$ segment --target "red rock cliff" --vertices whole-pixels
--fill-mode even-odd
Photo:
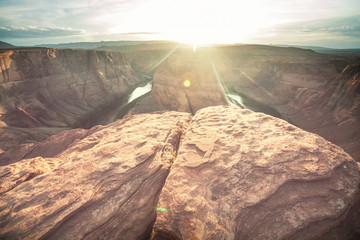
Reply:
[[[84,50],[66,50],[44,49],[7,50],[0,53],[0,65],[2,74],[0,76],[0,118],[2,127],[8,127],[0,129],[1,149],[5,149],[20,143],[24,140],[42,140],[46,137],[65,128],[76,126],[80,119],[103,105],[112,101],[117,97],[123,95],[142,81],[141,77],[137,75],[127,61],[126,56],[120,53],[114,53],[102,51]]]

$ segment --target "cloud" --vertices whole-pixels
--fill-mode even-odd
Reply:
[[[9,26],[11,27],[4,26],[0,26],[0,39],[4,39],[9,38],[13,39],[16,38],[38,38],[55,37],[59,37],[77,35],[81,35],[85,33],[85,31],[83,30],[67,28],[59,28],[39,27],[29,26],[25,27],[21,27]]]
[[[292,27],[294,31],[305,34],[310,33],[320,33],[332,35],[360,36],[360,15],[346,18],[324,19],[305,23],[296,24],[295,26],[290,26],[290,30]]]
[[[53,42],[125,39],[144,39],[159,38],[183,40],[197,39],[224,40],[242,42],[254,39],[261,43],[307,44],[307,40],[314,44],[323,45],[320,41],[350,41],[355,46],[359,42],[360,24],[359,17],[331,19],[328,17],[348,16],[352,14],[359,14],[360,8],[359,0],[344,0],[340,1],[328,0],[321,1],[311,0],[258,0],[248,1],[226,0],[221,1],[213,0],[176,0],[172,1],[162,0],[22,0],[0,0],[0,39],[11,41],[15,44],[35,44]],[[321,17],[323,20],[310,21]],[[282,24],[274,27],[273,24]],[[266,29],[260,28],[273,27]]]
[[[118,36],[124,35],[129,36],[144,35],[153,35],[160,34],[160,32],[128,32],[124,33],[114,34],[115,35],[120,35]]]
[[[306,22],[294,23],[276,27],[273,30],[278,33],[284,33],[307,34],[318,34],[322,33],[327,34],[346,35],[353,36],[360,36],[360,15],[355,16],[344,18],[334,18],[311,21]]]
[[[355,16],[339,18],[330,18],[311,21],[298,22],[289,24],[280,25],[270,28],[262,30],[262,36],[259,36],[259,39],[265,39],[271,43],[277,44],[281,43],[302,45],[303,44],[309,45],[313,44],[336,48],[360,48],[360,15]]]
[[[0,17],[0,24],[8,26],[23,26],[27,25],[36,26],[42,26],[52,28],[70,27],[76,29],[86,29],[87,32],[106,32],[108,25],[119,23],[123,14],[133,9],[140,0],[63,0],[54,0],[50,1],[46,0],[20,0],[16,1],[4,0],[0,0]],[[105,21],[108,17],[109,21]]]

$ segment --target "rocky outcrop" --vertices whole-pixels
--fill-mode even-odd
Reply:
[[[54,157],[69,148],[72,144],[76,143],[82,139],[95,132],[103,128],[100,126],[96,126],[88,130],[86,129],[79,129],[67,130],[60,133],[52,136],[42,142],[38,143],[23,144],[7,151],[0,155],[0,166],[4,166],[9,164],[14,163],[23,159],[27,159],[36,157],[40,156],[46,158]]]
[[[123,48],[117,52],[77,50],[59,50],[40,48],[35,49],[3,50],[0,57],[1,74],[0,85],[0,152],[14,147],[21,143],[43,141],[51,135],[70,128],[85,126],[94,113],[106,115],[107,107],[122,105],[127,96],[120,98],[130,89],[146,78],[150,79],[153,74],[153,86],[152,93],[139,102],[130,110],[129,115],[162,110],[175,110],[195,113],[199,109],[209,106],[227,104],[226,94],[240,95],[245,106],[255,111],[261,111],[287,120],[306,130],[316,133],[342,147],[360,162],[359,141],[359,94],[355,85],[358,59],[342,56],[319,54],[313,51],[304,49],[251,45],[228,46],[212,48],[200,48],[195,52],[183,46],[165,43],[152,45],[136,45],[133,49]],[[189,80],[190,86],[184,87],[184,80]],[[142,73],[136,74],[133,67]],[[234,103],[233,99],[227,98]]]
[[[45,142],[24,146],[15,151],[6,151],[7,163],[0,167],[0,238],[15,239],[146,239],[151,238],[156,239],[305,239],[315,238],[327,233],[344,219],[357,198],[358,185],[360,181],[359,169],[355,161],[341,149],[318,136],[295,127],[280,119],[236,107],[219,107],[202,108],[192,119],[189,113],[165,112],[132,116],[103,127],[97,127],[87,130],[70,130],[55,136]]]
[[[200,51],[194,52],[187,48],[181,48],[168,57],[156,70],[153,76],[153,85],[151,95],[139,103],[132,109],[131,114],[150,112],[156,110],[170,110],[188,112],[193,114],[200,109],[208,106],[227,105],[228,103],[225,96],[224,87],[221,81],[218,77],[211,58],[208,55],[207,51]]]
[[[358,109],[360,105],[358,71],[359,59],[343,56],[319,54],[311,50],[292,48],[251,45],[241,45],[199,49],[194,53],[184,48],[180,48],[167,58],[155,71],[152,94],[135,105],[130,114],[142,113],[161,110],[172,110],[194,112],[203,107],[229,103],[223,97],[227,94],[241,97],[241,104],[228,95],[228,100],[234,104],[282,118],[308,131],[313,132],[342,147],[358,161],[360,161],[360,113]],[[191,85],[187,89],[183,84],[186,79],[190,80]]]
[[[320,236],[339,223],[346,215],[354,201],[360,180],[358,166],[350,156],[341,149],[318,136],[304,131],[278,119],[262,114],[230,107],[226,108],[213,107],[200,110],[193,119],[180,146],[180,150],[162,191],[158,205],[168,211],[160,212],[155,223],[153,239],[314,239]],[[166,235],[174,238],[165,238]]]
[[[170,46],[137,52],[118,53],[99,51],[43,49],[1,50],[0,57],[0,150],[12,149],[0,155],[2,194],[4,221],[0,223],[4,236],[26,236],[25,226],[31,226],[46,237],[56,236],[73,224],[82,226],[81,219],[88,212],[98,211],[118,197],[116,187],[140,190],[139,195],[126,190],[126,194],[142,198],[148,183],[156,182],[147,199],[154,205],[169,168],[161,165],[161,176],[148,174],[147,164],[119,171],[116,160],[108,166],[98,159],[126,158],[122,149],[134,148],[130,140],[114,149],[92,154],[102,148],[103,138],[110,145],[115,131],[112,126],[62,131],[81,126],[94,112],[100,119],[113,106],[121,105],[128,91],[154,73],[152,93],[134,106],[128,115],[163,110],[174,110],[193,113],[207,106],[227,104],[227,93],[241,96],[244,106],[287,119],[301,128],[315,133],[338,145],[360,162],[360,124],[359,59],[318,54],[310,50],[261,46],[242,45],[238,46],[199,49],[195,53],[189,49]],[[264,237],[276,234],[280,238],[297,238],[301,234],[328,239],[355,238],[353,232],[360,234],[359,198],[353,193],[347,195],[345,189],[358,185],[358,176],[351,158],[342,151],[320,138],[267,116],[242,111],[217,108],[212,108],[197,113],[193,120],[161,197],[153,239],[159,239],[170,235],[176,238],[252,238],[254,232],[262,232]],[[117,221],[117,213],[128,215],[123,208],[116,213],[105,213],[101,220],[105,230]],[[153,207],[143,212],[151,216],[139,236],[148,236],[155,215]],[[147,117],[136,130],[147,135],[148,128],[154,128],[154,136],[158,136],[158,124],[147,125]],[[94,190],[93,182],[102,185],[104,181],[115,188]],[[137,168],[145,185],[136,185]],[[121,131],[122,137],[116,140],[120,142],[133,132]],[[119,236],[113,232],[109,235],[100,227],[93,232],[103,231],[104,236]],[[19,229],[7,228],[15,222],[21,222]],[[29,221],[25,212],[37,210]],[[59,132],[63,132],[40,143],[35,143]],[[137,116],[118,124],[130,124]],[[125,186],[114,178],[120,174]],[[336,228],[345,216],[348,210],[350,215]],[[137,74],[132,66],[146,73]],[[23,197],[16,203],[15,193]],[[178,138],[172,146],[176,148],[179,143]],[[63,185],[55,186],[65,177]],[[38,177],[44,182],[37,186]],[[141,154],[135,150],[136,160]],[[56,187],[45,189],[45,184]],[[147,146],[147,141],[137,147]],[[167,118],[163,113],[158,119]],[[96,143],[90,141],[95,135]],[[267,225],[271,218],[273,226]],[[72,190],[71,185],[80,186]],[[111,179],[106,182],[99,178]],[[93,193],[89,198],[87,191]],[[188,115],[179,114],[187,119]]]
[[[144,239],[151,234],[151,228],[156,216],[156,204],[162,187],[169,172],[170,167],[176,156],[179,140],[190,119],[189,114],[169,112],[161,114],[138,115],[116,122],[101,129],[86,130],[88,136],[79,141],[79,132],[73,130],[65,134],[68,141],[77,140],[65,149],[57,150],[57,154],[44,155],[39,152],[31,154],[33,158],[23,160],[0,168],[1,185],[0,190],[0,238],[13,239]],[[46,148],[56,147],[65,138],[63,133],[45,144],[46,146],[36,145],[46,153]]]
[[[349,113],[360,112],[360,107],[356,101],[357,96],[360,92],[360,64],[352,64],[345,67],[341,73],[337,75],[335,80],[328,83],[333,86],[328,90],[326,95],[330,95],[330,101],[323,104],[327,105],[331,108],[346,108],[344,109],[353,108]]]
[[[360,161],[360,93],[359,89],[360,83],[360,72],[359,63],[346,66],[343,71],[331,78],[316,89],[299,88],[294,99],[282,107],[289,113],[296,124],[302,128],[318,134],[324,137],[328,140],[342,147],[358,161]]]
[[[279,112],[283,118],[305,130],[313,132],[342,147],[358,161],[360,161],[360,127],[360,113],[358,109],[360,104],[360,97],[358,89],[359,83],[359,58],[331,55],[319,54],[314,51],[294,48],[281,48],[277,47],[244,45],[242,46],[218,48],[217,52],[212,54],[217,71],[230,93],[241,95],[244,105],[253,106],[255,111],[259,106],[269,106]]]
[[[139,75],[131,67],[124,54],[89,50],[60,50],[40,48],[33,49],[3,50],[0,54],[0,67],[1,71],[0,80],[0,121],[1,133],[0,149],[6,150],[21,143],[37,140],[43,140],[48,137],[50,132],[56,132],[75,127],[80,127],[81,120],[98,109],[126,94],[145,79]],[[37,128],[36,133],[29,133],[32,128]],[[18,132],[23,137],[19,137],[14,132]],[[15,143],[10,144],[9,139]]]

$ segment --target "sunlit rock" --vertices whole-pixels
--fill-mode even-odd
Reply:
[[[356,210],[348,215],[358,198],[359,171],[357,163],[340,148],[314,134],[302,130],[280,119],[236,107],[220,106],[201,109],[192,119],[189,113],[169,112],[135,115],[105,126],[98,126],[88,130],[75,129],[58,134],[41,143],[24,145],[4,153],[0,170],[0,238],[21,239],[153,239],[308,239],[324,236],[354,236],[350,229],[356,228]],[[345,219],[347,229],[340,224]]]
[[[193,114],[200,109],[205,107],[221,105],[228,105],[225,93],[225,87],[217,75],[217,69],[213,64],[212,59],[207,52],[200,49],[196,52],[192,52],[191,49],[179,49],[158,67],[154,73],[153,78],[153,85],[151,95],[145,99],[141,101],[131,110],[131,114],[154,111],[155,110],[171,110],[189,112]]]
[[[346,215],[356,199],[360,177],[357,163],[340,148],[313,134],[302,130],[282,120],[266,115],[234,107],[210,107],[199,111],[192,120],[181,144],[177,159],[174,163],[161,194],[158,206],[169,211],[159,212],[154,227],[153,239],[169,239],[163,236],[174,236],[170,239],[314,239],[325,233],[331,228],[337,226]]]
[[[86,137],[72,144],[55,156],[47,157],[34,156],[0,168],[0,239],[11,239],[145,239],[151,232],[152,225],[155,219],[158,196],[176,156],[179,140],[190,118],[189,114],[169,112],[161,114],[138,115],[114,123],[96,131],[88,130],[90,134]],[[68,139],[77,138],[78,133],[73,131],[67,134]],[[53,139],[52,144],[48,142],[47,148],[51,148],[60,142]],[[46,152],[40,142],[38,146]],[[57,137],[63,138],[64,134]]]
[[[1,50],[0,56],[0,112],[0,149],[5,150],[16,146],[21,143],[41,141],[53,134],[74,127],[81,127],[81,121],[90,114],[136,87],[136,85],[143,81],[143,77],[135,73],[124,54],[90,50],[61,50],[41,48],[31,48],[18,50]]]

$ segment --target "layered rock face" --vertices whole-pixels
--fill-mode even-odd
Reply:
[[[144,75],[137,74],[131,66],[154,75],[152,93],[134,106],[129,115],[160,110],[174,110],[193,113],[207,106],[227,104],[226,94],[240,94],[244,106],[257,110],[269,105],[281,115],[303,129],[313,132],[340,146],[356,160],[360,162],[360,124],[359,59],[318,54],[309,50],[260,46],[234,46],[199,50],[194,53],[189,50],[172,48],[143,51],[139,53],[116,53],[99,51],[39,49],[9,50],[0,52],[0,151],[13,148],[0,155],[1,196],[0,201],[0,235],[4,238],[59,238],[72,239],[85,238],[144,239],[149,237],[157,214],[152,239],[290,239],[317,238],[328,239],[355,239],[360,236],[360,219],[358,190],[359,176],[356,164],[344,151],[317,136],[301,130],[281,120],[237,108],[216,107],[200,110],[191,121],[186,113],[162,113],[134,116],[107,126],[65,131],[42,142],[17,146],[21,143],[42,141],[52,135],[70,128],[81,126],[80,121],[93,112],[102,113],[103,106],[116,106],[116,100],[145,79]]]
[[[151,95],[139,103],[131,110],[130,114],[150,112],[160,110],[173,110],[193,112],[203,107],[224,104],[228,104],[224,97],[228,94],[241,96],[241,105],[229,98],[234,104],[282,118],[304,129],[318,134],[330,141],[342,147],[358,161],[360,161],[360,112],[357,108],[360,104],[360,97],[358,89],[359,81],[359,67],[360,59],[352,57],[320,54],[310,50],[253,45],[239,45],[241,46],[209,48],[199,49],[194,53],[183,48],[176,51],[155,70],[154,77],[154,83]],[[189,80],[191,84],[188,88],[184,87],[184,80]]]
[[[80,50],[60,50],[39,48],[39,49],[5,50],[0,53],[0,65],[2,74],[0,76],[0,140],[0,149],[7,149],[15,146],[22,142],[43,140],[54,133],[79,125],[79,121],[87,115],[132,89],[143,80],[141,76],[137,75],[126,60],[126,56],[120,53],[111,53],[102,51]]]
[[[254,109],[258,108],[258,104],[270,106],[278,111],[282,116],[303,129],[313,132],[342,147],[360,162],[360,113],[358,109],[360,104],[360,94],[358,87],[360,83],[359,74],[360,58],[319,54],[309,50],[290,48],[280,48],[265,46],[240,46],[238,47],[224,47],[213,54],[214,64],[217,69],[219,77],[223,80],[229,92],[242,96],[244,104]]]
[[[344,68],[344,70],[333,78],[323,84],[316,90],[302,89],[298,91],[295,102],[291,102],[287,105],[287,109],[292,113],[297,124],[303,128],[308,129],[322,136],[340,146],[354,157],[358,161],[360,161],[360,64],[351,64]],[[293,108],[292,112],[289,108]]]
[[[151,228],[156,216],[156,206],[159,194],[167,176],[172,163],[176,157],[179,140],[190,118],[189,114],[168,112],[161,114],[151,114],[144,116],[137,116],[116,122],[101,129],[97,127],[88,131],[89,136],[81,140],[78,134],[72,130],[67,135],[67,139],[74,142],[65,150],[42,157],[40,152],[32,158],[1,167],[0,174],[1,181],[0,194],[0,237],[7,239],[141,239],[146,239],[151,233]],[[52,143],[47,142],[47,148],[56,147],[58,141],[53,140],[58,137],[62,139],[64,135],[54,136]]]
[[[72,130],[53,137],[45,142],[32,145],[27,149],[22,146],[18,151],[4,152],[9,160],[0,169],[1,186],[0,209],[0,237],[13,239],[148,239],[153,231],[151,239],[309,239],[321,236],[340,223],[358,197],[357,193],[360,177],[357,163],[341,149],[318,136],[295,127],[280,119],[236,107],[219,107],[200,109],[192,119],[189,113],[170,112],[136,115],[113,123],[104,127],[98,127],[82,132]],[[53,147],[61,142],[69,145],[64,149]]]
[[[5,150],[16,146],[20,143],[41,141],[54,134],[69,128],[84,126],[83,120],[95,112],[105,111],[105,105],[116,108],[119,99],[115,96],[121,96],[144,79],[144,75],[137,75],[131,66],[147,74],[148,79],[153,74],[153,87],[151,95],[135,105],[128,115],[163,110],[185,111],[194,113],[203,107],[228,104],[226,94],[240,94],[244,106],[257,111],[261,111],[287,120],[306,130],[316,133],[342,147],[360,162],[359,96],[358,87],[358,63],[360,59],[326,55],[303,49],[245,45],[229,47],[205,48],[193,52],[189,49],[172,45],[158,45],[154,49],[134,49],[125,53],[81,50],[27,49],[2,51],[0,59],[2,71],[0,89],[0,149]],[[183,86],[186,79],[191,86]]]
[[[295,127],[283,121],[258,113],[230,108],[214,108],[200,110],[193,119],[185,135],[177,158],[160,196],[159,206],[168,209],[167,213],[159,213],[155,225],[155,239],[162,239],[163,234],[171,234],[179,239],[312,239],[320,236],[343,219],[353,202],[359,180],[358,165],[343,150],[319,137]]]
[[[149,112],[156,110],[171,110],[189,112],[193,114],[200,109],[208,106],[227,105],[228,103],[225,94],[224,87],[217,75],[216,69],[214,69],[212,60],[207,51],[202,51],[194,52],[187,48],[179,49],[166,59],[156,70],[153,76],[153,85],[151,95],[138,104],[132,109],[131,114]]]

